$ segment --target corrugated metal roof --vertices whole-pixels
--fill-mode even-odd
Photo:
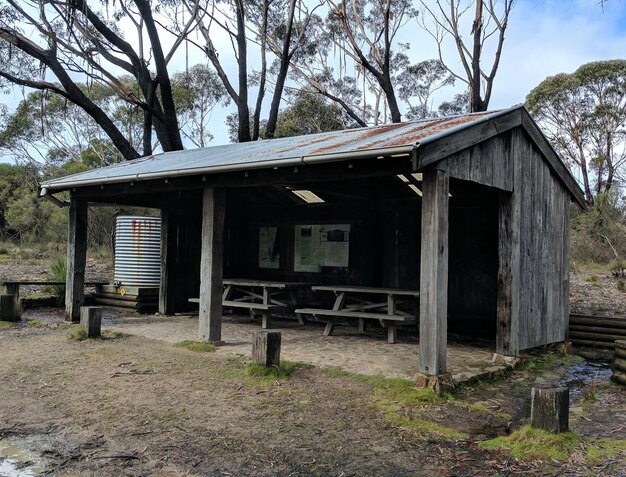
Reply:
[[[207,174],[229,170],[242,170],[344,160],[349,158],[368,157],[409,152],[419,144],[434,136],[438,137],[509,112],[513,109],[476,113],[394,124],[293,137],[232,144],[158,154],[48,181],[42,184],[42,188],[58,190],[97,184],[126,182],[136,180],[172,177],[184,175]]]

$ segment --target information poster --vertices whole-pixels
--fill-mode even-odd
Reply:
[[[350,224],[325,224],[323,225],[296,225],[295,230],[294,271],[299,272],[311,272],[318,273],[322,271],[322,267],[347,268],[349,264],[349,250]]]
[[[278,227],[260,227],[259,232],[259,260],[258,264],[259,268],[274,269],[280,268],[280,261],[278,233]]]

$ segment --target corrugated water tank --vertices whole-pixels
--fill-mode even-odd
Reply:
[[[159,286],[160,280],[161,262],[160,255],[161,221],[159,217],[124,216],[118,216],[116,222],[115,249],[114,274],[114,281],[125,286]]]

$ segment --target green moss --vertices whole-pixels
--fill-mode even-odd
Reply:
[[[602,464],[608,459],[617,457],[626,453],[626,440],[596,439],[582,437],[571,431],[559,434],[553,434],[527,425],[516,431],[509,436],[497,438],[481,442],[479,446],[485,449],[501,449],[508,450],[512,456],[521,460],[554,460],[562,462],[567,460],[577,450],[584,452],[586,464],[592,466]]]
[[[345,377],[353,377],[358,376],[353,373],[348,372],[340,369],[341,368],[324,368],[320,371],[323,376],[334,378]]]
[[[40,328],[46,326],[46,323],[40,320],[34,319],[27,319],[26,321],[29,326]]]
[[[548,460],[565,461],[576,449],[580,447],[581,437],[571,431],[559,434],[554,434],[544,430],[536,429],[527,425],[509,435],[510,436],[500,437],[481,442],[479,446],[485,449],[501,449],[508,450],[513,457],[522,460],[531,460],[535,459]]]
[[[8,328],[12,326],[13,324],[12,322],[2,321],[0,321],[0,328]]]
[[[493,410],[482,404],[478,403],[466,403],[462,401],[458,401],[454,404],[465,408],[472,412],[487,414],[496,417],[509,421],[513,419],[511,415],[505,412]]]
[[[196,352],[211,352],[216,350],[215,344],[202,341],[186,340],[179,342],[174,345],[175,347],[184,348]]]
[[[591,283],[598,283],[598,279],[597,275],[590,275],[585,278],[585,280],[586,282]]]

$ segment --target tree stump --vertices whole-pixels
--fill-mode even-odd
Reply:
[[[80,326],[85,332],[88,338],[96,338],[101,336],[101,321],[102,307],[81,307],[80,312]]]
[[[536,428],[543,429],[553,433],[561,433],[568,430],[569,410],[569,389],[564,386],[559,388],[532,388],[531,421],[531,425]]]
[[[281,332],[260,331],[253,333],[252,356],[253,363],[261,365],[266,367],[277,366],[280,364]]]
[[[12,322],[19,321],[20,319],[19,307],[16,304],[15,296],[11,294],[0,295],[0,320],[3,321]]]
[[[610,379],[614,382],[622,385],[626,385],[626,340],[616,340],[615,343],[614,361],[612,367],[613,373]]]

